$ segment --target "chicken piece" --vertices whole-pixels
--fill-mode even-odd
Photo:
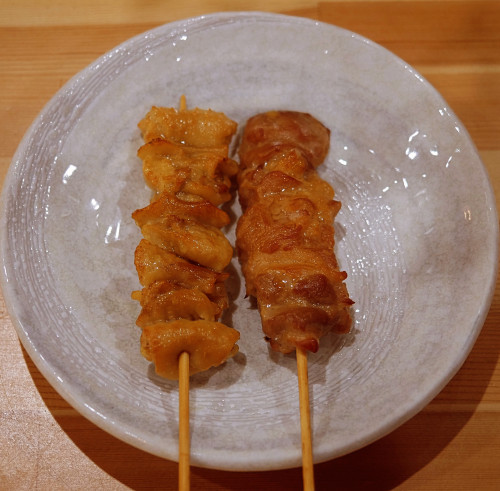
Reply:
[[[289,111],[270,111],[254,116],[248,120],[244,131],[244,135],[239,150],[240,163],[242,169],[262,164],[270,160],[273,156],[278,156],[290,151],[299,151],[310,165],[315,168],[323,162],[329,150],[330,138],[330,130],[308,113]]]
[[[345,333],[349,331],[350,321],[348,309],[353,303],[349,297],[343,281],[348,276],[343,272],[331,272],[327,274],[318,273],[317,269],[296,271],[291,268],[275,271],[269,271],[260,275],[255,282],[256,294],[259,299],[260,311],[264,331],[267,335],[272,348],[286,353],[294,350],[297,346],[301,346],[305,349],[316,352],[319,347],[319,339],[330,331],[338,333]]]
[[[263,165],[256,165],[241,171],[238,176],[238,190],[240,202],[243,208],[247,208],[248,203],[258,201],[270,195],[281,195],[300,194],[305,196],[312,197],[316,200],[320,199],[322,203],[328,204],[334,198],[334,191],[328,183],[319,177],[300,152],[293,150],[286,153],[277,155]]]
[[[178,380],[179,376],[177,361],[181,353],[185,351],[189,353],[189,359],[190,375],[200,372],[221,364],[238,352],[237,342],[239,338],[239,332],[218,322],[203,320],[194,321],[183,319],[168,322],[161,322],[145,326],[142,331],[141,340],[141,353],[148,360],[153,362],[157,374],[168,379]]]
[[[340,206],[339,202],[331,201],[321,210],[309,197],[299,196],[293,197],[282,195],[261,200],[247,210],[241,218],[238,227],[240,239],[245,245],[241,252],[248,251],[266,253],[270,253],[280,250],[288,250],[298,247],[315,249],[319,248],[334,249],[334,231],[331,224]]]
[[[229,264],[233,255],[233,249],[226,237],[219,229],[207,225],[203,226],[197,222],[189,220],[173,215],[168,215],[163,218],[154,222],[145,224],[141,229],[145,239],[179,256],[206,267],[220,272]]]
[[[189,110],[177,110],[173,108],[157,107],[152,107],[145,117],[137,124],[141,130],[145,142],[160,138],[184,144],[191,147],[219,147],[228,146],[237,128],[237,124],[222,113],[203,109],[196,108]]]
[[[138,152],[138,156],[142,159],[144,177],[148,185],[159,193],[167,191],[171,194],[179,192],[189,193],[206,199],[217,206],[231,199],[231,177],[237,173],[237,163],[227,157],[227,149],[218,147],[214,148],[202,148],[192,147],[162,139],[154,139],[141,147]]]
[[[189,262],[144,239],[142,239],[136,249],[135,254],[135,264],[141,285],[147,286],[155,281],[162,280],[170,281],[177,284],[181,287],[188,288],[195,288],[208,295],[213,297],[217,296],[217,284],[223,284],[228,277],[228,273],[218,272],[206,268]]]
[[[180,193],[174,194],[164,192],[156,196],[154,201],[144,208],[134,211],[132,216],[138,226],[141,227],[148,222],[152,222],[170,215],[175,215],[181,217],[188,218],[209,225],[213,227],[222,228],[230,223],[230,219],[226,212],[214,205],[198,196],[191,194]]]
[[[142,290],[139,299],[142,309],[136,323],[140,327],[159,322],[183,319],[197,320],[201,319],[213,321],[218,319],[222,311],[216,303],[211,302],[209,298],[202,292],[196,289],[191,289],[181,288],[174,283],[167,281],[157,281]]]
[[[238,180],[241,206],[244,212],[237,225],[236,243],[248,294],[256,298],[261,318],[263,331],[273,350],[288,353],[299,347],[314,352],[318,350],[320,338],[329,332],[344,333],[349,331],[351,323],[349,309],[352,304],[344,282],[348,274],[340,271],[333,251],[335,243],[333,221],[340,208],[340,203],[334,199],[334,192],[331,186],[319,177],[315,169],[327,157],[330,131],[313,117],[303,113],[271,111],[250,118],[245,128],[240,149],[240,169]]]

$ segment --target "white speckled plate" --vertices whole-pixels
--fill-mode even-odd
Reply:
[[[131,212],[149,201],[136,151],[141,143],[137,123],[152,105],[176,105],[182,92],[190,105],[222,111],[243,125],[247,117],[262,110],[285,108],[311,112],[332,130],[332,149],[320,173],[334,185],[343,207],[337,221],[337,252],[342,268],[347,271],[355,321],[352,335],[326,338],[318,354],[309,356],[311,401],[315,462],[319,462],[353,451],[390,432],[422,408],[445,385],[462,364],[477,337],[490,304],[496,272],[498,230],[494,199],[486,173],[467,132],[444,100],[416,71],[381,47],[353,33],[305,19],[257,13],[216,14],[166,25],[129,40],[97,60],[58,92],[30,128],[15,155],[3,190],[1,224],[2,284],[7,304],[22,343],[44,376],[80,412],[104,430],[144,450],[173,460],[177,458],[177,384],[159,379],[139,353],[138,305],[129,298],[138,283],[132,257],[141,234],[131,219]],[[230,470],[262,470],[299,466],[301,451],[295,357],[269,353],[261,333],[258,316],[244,297],[244,285],[235,259],[230,284],[234,302],[226,320],[241,331],[240,354],[222,367],[191,377],[192,464]]]

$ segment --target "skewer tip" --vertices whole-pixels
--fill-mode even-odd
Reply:
[[[179,111],[185,111],[187,108],[186,98],[184,94],[182,94],[180,98],[179,105]]]

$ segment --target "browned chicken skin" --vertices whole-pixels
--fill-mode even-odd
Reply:
[[[238,171],[237,163],[228,158],[228,147],[237,125],[223,114],[197,108],[191,110],[153,107],[139,124],[145,143],[137,152],[143,163],[144,178],[154,193],[150,204],[132,214],[144,237],[135,250],[135,264],[143,290],[133,292],[132,297],[141,303],[141,311],[135,323],[142,329],[141,352],[145,358],[154,363],[157,374],[170,379],[178,379],[178,357],[183,350],[190,354],[190,375],[219,365],[237,352],[239,332],[217,321],[229,304],[224,282],[229,275],[223,271],[232,259],[234,250],[220,229],[230,223],[229,216],[217,206],[231,199],[230,189],[232,176]]]
[[[330,185],[319,177],[315,168],[323,162],[329,150],[330,131],[310,114],[287,111],[272,111],[251,117],[246,124],[239,150],[240,168],[238,175],[239,197],[244,212],[237,225],[236,245],[246,282],[247,294],[256,297],[262,322],[263,331],[273,350],[287,354],[298,347],[315,352],[319,349],[319,339],[328,332],[345,333],[350,330],[351,320],[349,309],[352,304],[345,285],[346,273],[340,271],[333,251],[334,243],[333,221],[340,208],[340,203],[334,200],[334,192]]]

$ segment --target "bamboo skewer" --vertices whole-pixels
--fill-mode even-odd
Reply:
[[[178,469],[179,491],[188,491],[190,488],[190,451],[189,398],[189,353],[184,351],[179,355],[179,465]],[[185,94],[180,96],[179,107],[179,111],[185,111],[187,107]]]
[[[308,381],[307,352],[301,348],[297,348],[296,353],[298,378],[299,392],[300,419],[301,429],[302,453],[302,464],[303,486],[304,491],[314,491],[314,473],[313,466],[312,445],[310,415],[310,407]]]
[[[222,113],[196,108],[188,111],[185,94],[180,96],[178,110],[153,106],[138,124],[145,142],[138,150],[146,183],[152,191],[149,205],[133,212],[132,216],[141,230],[143,237],[136,249],[134,260],[143,290],[132,292],[132,298],[140,302],[142,308],[136,323],[141,329],[141,352],[146,359],[154,362],[156,374],[171,380],[178,379],[178,483],[180,491],[188,491],[190,487],[190,375],[223,363],[238,351],[237,341],[240,335],[236,330],[217,322],[228,303],[224,282],[228,275],[223,271],[233,257],[233,248],[221,230],[230,220],[229,214],[217,206],[230,199],[230,180],[237,172],[237,163],[228,158],[230,140],[236,132],[237,124]],[[205,251],[195,248],[201,241]],[[215,250],[214,255],[207,251],[211,247]]]
[[[178,469],[179,491],[188,491],[190,487],[190,439],[189,416],[189,353],[183,351],[179,358],[179,464]]]

